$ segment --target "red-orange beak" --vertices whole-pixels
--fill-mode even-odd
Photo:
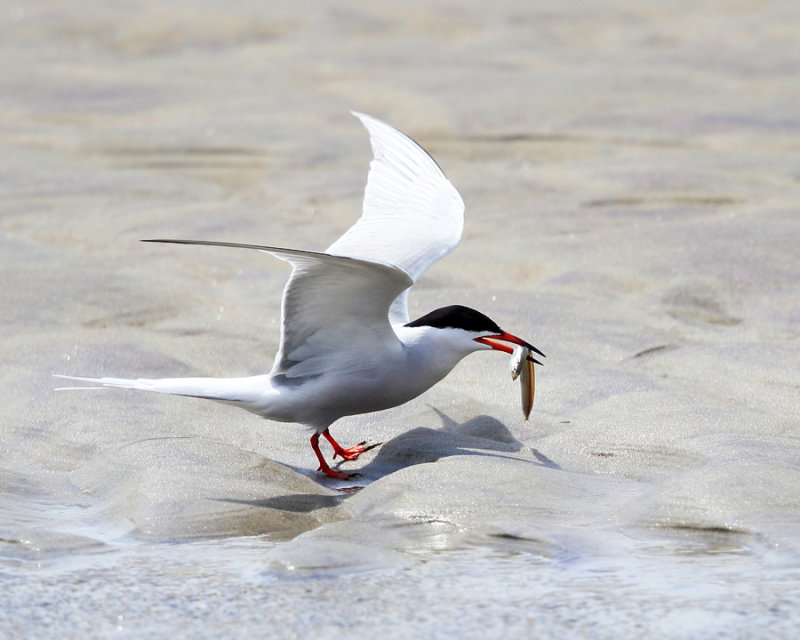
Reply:
[[[476,338],[474,340],[479,343],[484,344],[496,350],[511,354],[514,352],[514,348],[506,344],[506,342],[525,347],[544,358],[546,357],[541,351],[529,343],[513,335],[503,331],[501,334]],[[534,358],[529,356],[530,360],[537,364],[543,364]]]

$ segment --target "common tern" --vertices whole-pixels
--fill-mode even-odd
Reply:
[[[271,420],[304,424],[314,430],[310,442],[322,472],[336,479],[354,476],[331,468],[319,448],[321,435],[333,446],[334,455],[351,461],[370,448],[365,442],[344,449],[330,434],[329,427],[341,417],[384,410],[408,402],[439,382],[469,353],[488,349],[512,354],[517,345],[544,357],[536,347],[504,330],[483,313],[461,305],[444,306],[410,322],[407,303],[409,289],[429,266],[446,255],[457,245],[462,235],[464,202],[432,157],[408,136],[372,117],[353,112],[369,133],[373,155],[364,196],[362,217],[323,253],[250,244],[196,240],[153,239],[148,242],[247,248],[265,252],[289,263],[293,269],[283,292],[280,346],[269,374],[240,378],[196,378],[136,379],[57,376],[108,387],[128,388],[214,400],[235,405]]]

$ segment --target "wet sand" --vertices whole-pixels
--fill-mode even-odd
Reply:
[[[527,2],[374,6],[369,3],[84,3],[78,8],[43,2],[9,7],[1,17],[0,142],[2,330],[0,496],[0,630],[4,635],[80,637],[286,637],[341,634],[398,638],[425,631],[440,637],[793,637],[800,622],[800,330],[798,41],[800,12],[792,2],[720,6],[561,3],[558,8]],[[150,236],[214,239],[322,250],[357,218],[370,155],[368,139],[349,109],[371,113],[408,133],[433,154],[467,203],[462,245],[421,279],[410,299],[412,316],[454,302],[476,307],[547,353],[530,422],[524,422],[505,356],[476,353],[421,399],[390,411],[342,420],[332,430],[344,445],[367,439],[383,445],[341,468],[364,474],[350,483],[320,477],[303,427],[275,423],[214,403],[115,390],[53,393],[52,373],[135,377],[251,375],[269,370],[276,347],[285,264],[258,253],[139,244]]]

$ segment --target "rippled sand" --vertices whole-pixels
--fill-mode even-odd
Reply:
[[[800,11],[793,2],[730,5],[524,2],[395,4],[350,3],[81,3],[80,8],[46,0],[0,9],[0,143],[0,280],[2,291],[0,447],[0,633],[22,637],[221,637],[397,636],[425,632],[438,637],[794,637],[800,622],[800,290],[800,115],[797,90]],[[240,376],[267,371],[277,346],[280,297],[287,266],[259,253],[139,244],[146,237],[218,239],[322,250],[357,218],[370,155],[367,137],[349,109],[380,116],[415,138],[435,156],[468,205],[463,244],[414,288],[412,314],[455,302],[475,306],[546,352],[532,418],[525,423],[504,356],[476,353],[421,399],[392,411],[340,421],[332,430],[344,445],[366,439],[384,444],[343,468],[364,473],[348,484],[320,477],[303,427],[273,423],[215,403],[114,390],[54,393],[51,374],[141,376]]]

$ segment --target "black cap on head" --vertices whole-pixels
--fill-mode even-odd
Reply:
[[[437,309],[405,325],[411,327],[430,326],[436,328],[454,328],[479,333],[503,334],[502,330],[495,322],[485,315],[471,308],[460,305],[452,305]]]

